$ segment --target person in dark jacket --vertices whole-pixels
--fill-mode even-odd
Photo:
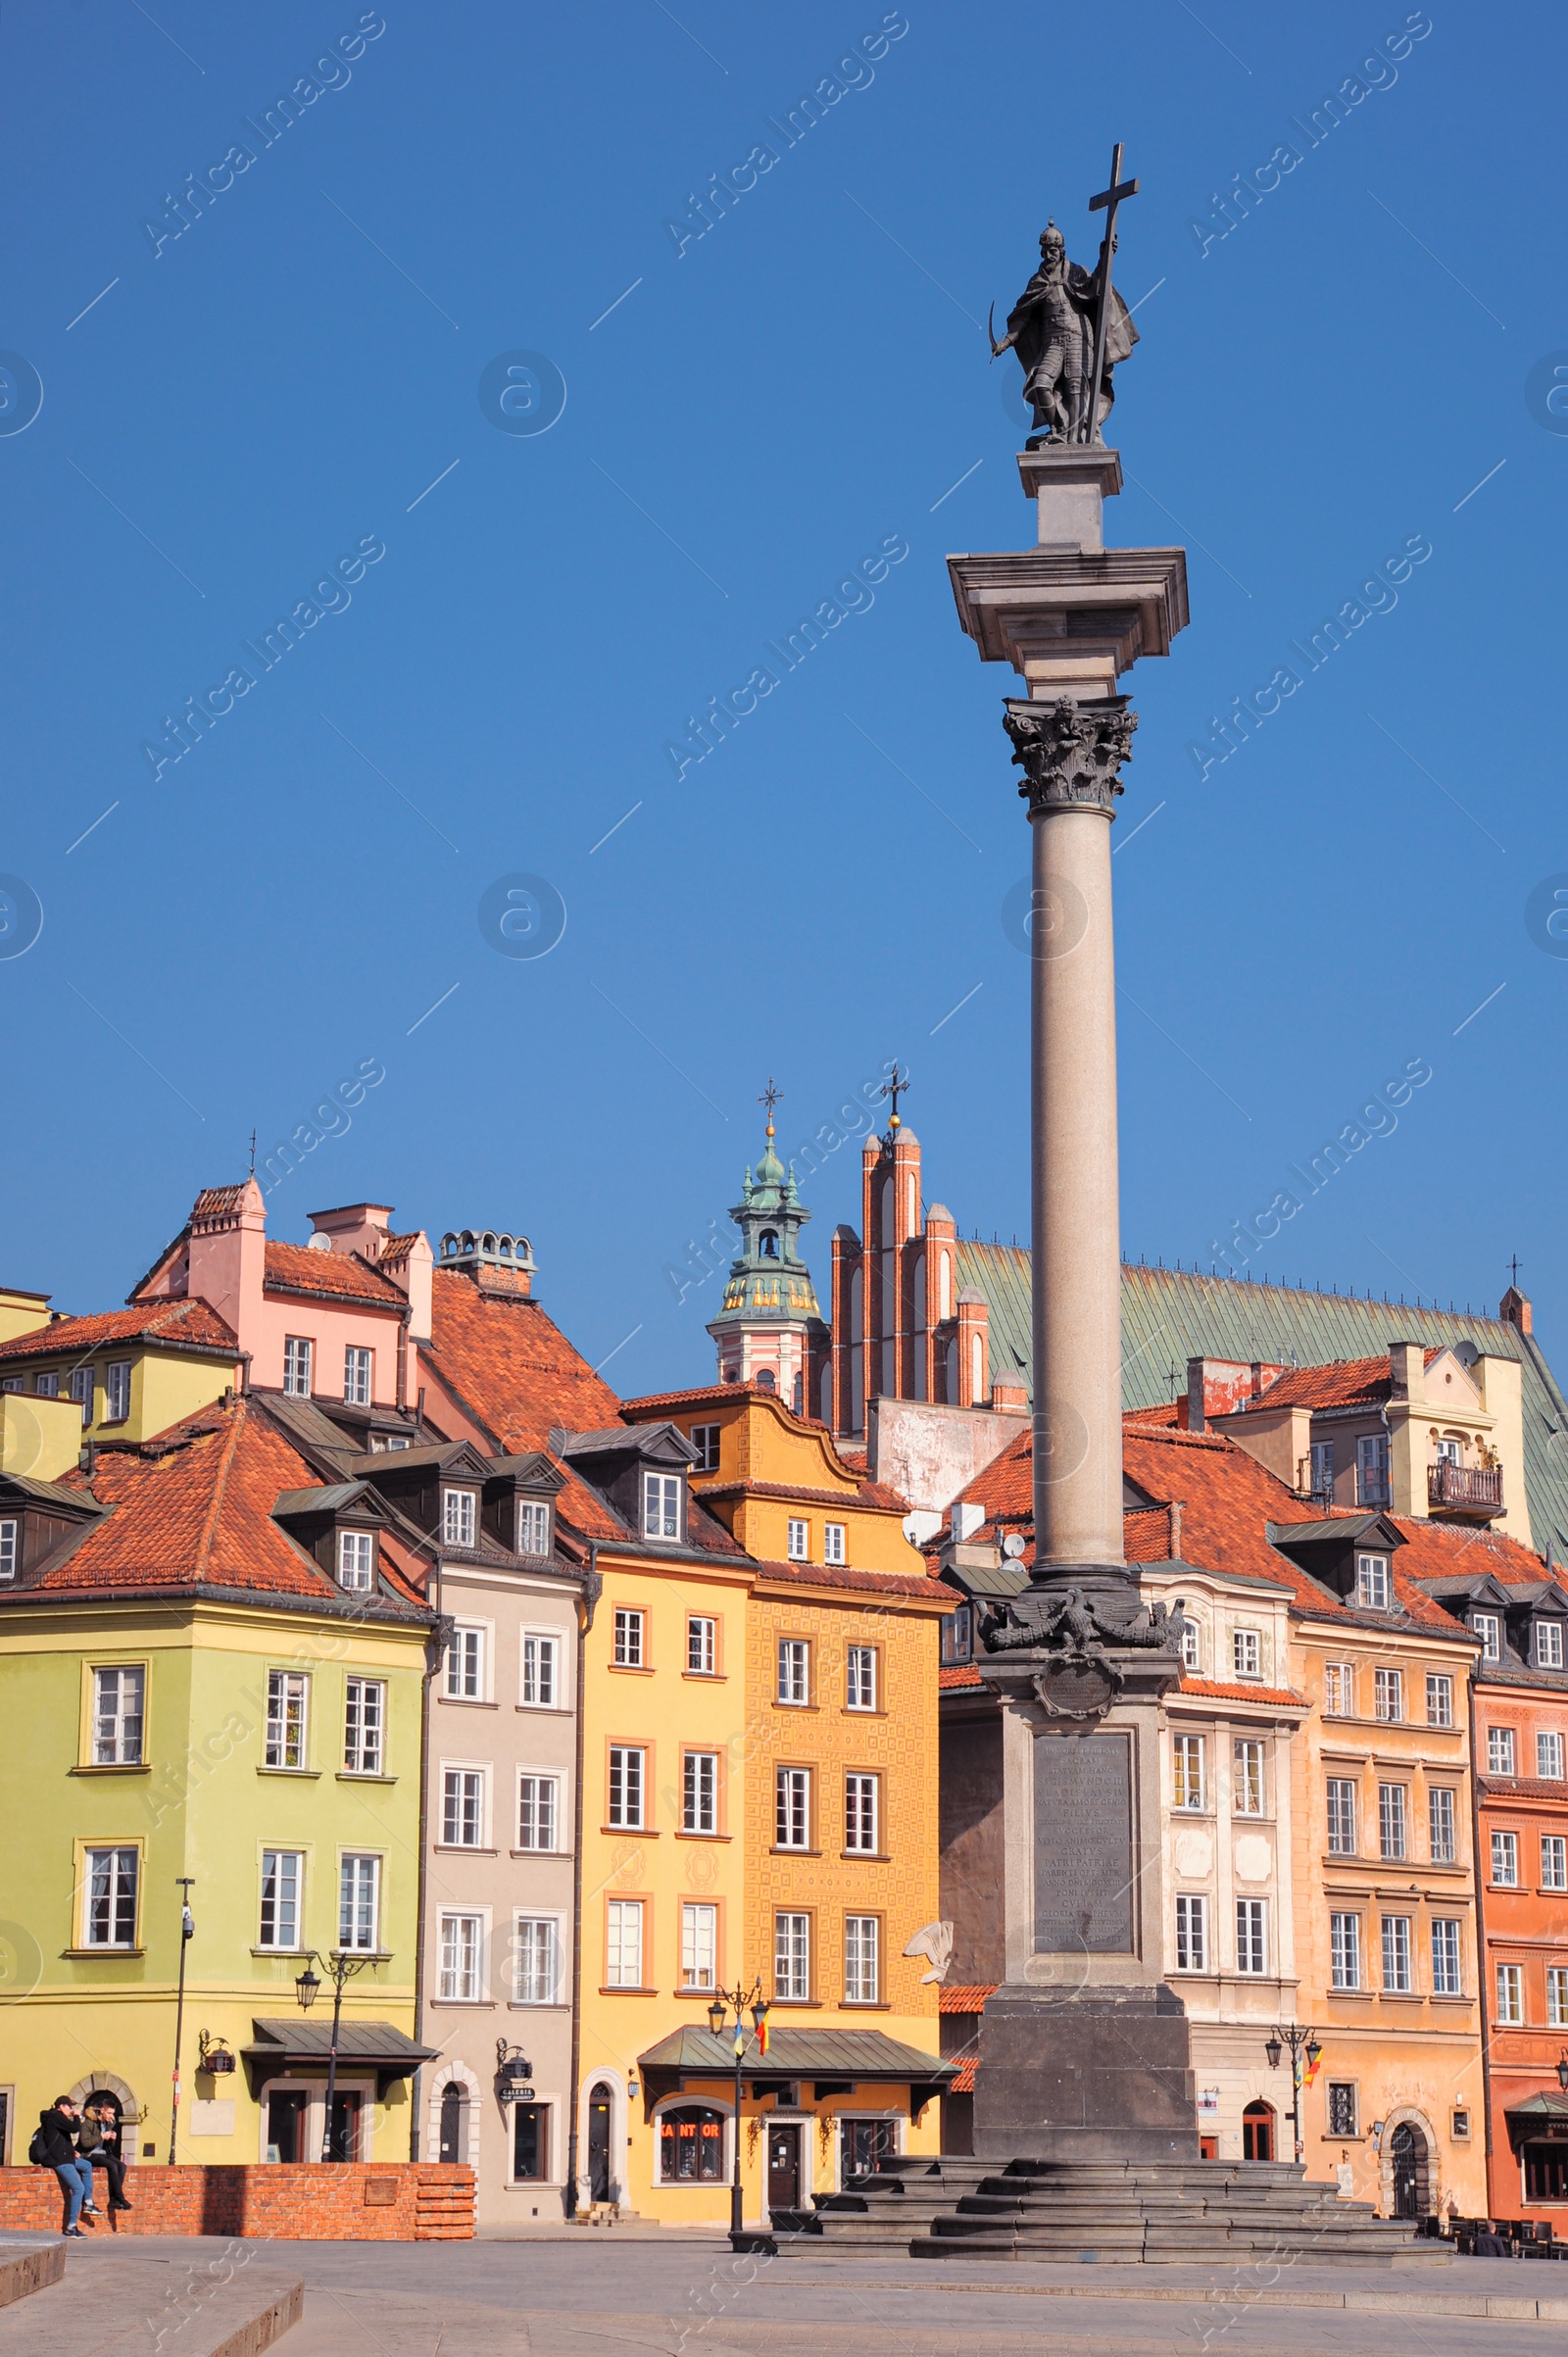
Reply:
[[[80,2236],[79,2219],[84,2214],[95,2220],[98,2214],[92,2199],[93,2185],[91,2164],[78,2151],[77,2140],[80,2123],[76,2107],[68,2096],[60,2096],[50,2108],[40,2113],[38,2141],[43,2165],[53,2169],[67,2201],[66,2235]]]
[[[132,2205],[124,2197],[124,2165],[120,2149],[120,2122],[112,2104],[93,2095],[83,2108],[77,2138],[78,2153],[93,2168],[102,2168],[107,2175],[110,2192],[109,2207],[111,2211],[129,2211]]]

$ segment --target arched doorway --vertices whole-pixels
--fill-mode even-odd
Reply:
[[[1245,2107],[1242,2118],[1243,2157],[1245,2161],[1272,2162],[1275,2156],[1275,2115],[1273,2107],[1261,2099],[1254,2099]]]
[[[457,2081],[449,2081],[442,2089],[440,2115],[439,2161],[444,2164],[462,2163],[467,2160],[467,2089]]]
[[[588,2169],[590,2201],[607,2202],[612,2198],[611,2165],[611,2132],[613,2100],[612,2089],[601,2081],[591,2090],[588,2109]]]
[[[1421,2130],[1406,2121],[1394,2128],[1391,2142],[1394,2213],[1398,2218],[1415,2219],[1424,2215],[1427,2209],[1428,2146]]]

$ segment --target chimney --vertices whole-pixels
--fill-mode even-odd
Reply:
[[[1423,1346],[1402,1342],[1390,1345],[1391,1397],[1420,1406],[1424,1397],[1425,1355]]]
[[[1499,1319],[1515,1327],[1523,1336],[1530,1337],[1533,1332],[1533,1314],[1531,1301],[1512,1284],[1502,1297],[1499,1308]]]
[[[532,1279],[537,1271],[527,1237],[495,1231],[461,1231],[443,1235],[438,1264],[444,1270],[466,1275],[487,1296],[524,1301],[532,1298]]]
[[[987,1509],[983,1504],[957,1500],[951,1509],[951,1524],[953,1540],[957,1545],[967,1544],[982,1527],[987,1517]]]
[[[266,1244],[266,1218],[263,1193],[253,1173],[243,1185],[202,1190],[190,1213],[186,1296],[204,1298],[235,1333],[242,1353],[260,1350]]]
[[[1172,1560],[1180,1560],[1182,1549],[1182,1500],[1170,1500],[1167,1508],[1169,1524],[1169,1552]]]
[[[309,1213],[314,1234],[327,1236],[332,1251],[345,1253],[358,1253],[372,1263],[379,1261],[388,1232],[393,1208],[372,1203],[359,1203]]]
[[[1189,1431],[1201,1435],[1206,1431],[1204,1384],[1204,1361],[1200,1356],[1188,1359],[1187,1370],[1186,1425]]]

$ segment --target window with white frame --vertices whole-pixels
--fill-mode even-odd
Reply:
[[[516,1502],[514,1551],[521,1555],[540,1558],[548,1557],[551,1550],[551,1507],[547,1501],[519,1498]]]
[[[643,1535],[654,1540],[679,1541],[682,1536],[683,1478],[679,1475],[645,1472],[643,1478]]]
[[[1460,1922],[1456,1919],[1434,1918],[1431,1925],[1432,1946],[1432,1988],[1434,1996],[1455,1996],[1461,1994]]]
[[[1477,1611],[1470,1616],[1470,1627],[1481,1642],[1481,1658],[1492,1663],[1501,1659],[1501,1619],[1496,1613]]]
[[[1386,1505],[1389,1501],[1389,1440],[1385,1434],[1361,1436],[1356,1442],[1356,1460],[1358,1502],[1364,1505]]]
[[[557,2002],[560,1978],[558,1955],[558,1927],[553,1917],[538,1918],[518,1915],[514,1922],[514,1994],[516,2002],[526,2004],[551,2004]]]
[[[879,1846],[879,1809],[878,1779],[875,1775],[853,1773],[846,1776],[846,1809],[845,1849],[854,1852],[875,1853]]]
[[[643,1986],[644,1906],[641,1900],[612,1900],[607,1906],[607,1986],[613,1988],[639,1988]]]
[[[1330,1854],[1353,1856],[1356,1852],[1356,1785],[1351,1779],[1328,1778],[1326,1787],[1328,1850]]]
[[[716,1987],[717,1906],[710,1902],[683,1901],[681,1909],[681,1980],[685,1989],[711,1989]]]
[[[875,1646],[852,1645],[847,1648],[846,1707],[852,1710],[874,1712],[877,1708],[877,1659]]]
[[[143,1758],[145,1667],[139,1666],[102,1667],[94,1669],[93,1760],[95,1765],[139,1765]]]
[[[1553,2028],[1568,2028],[1568,1967],[1548,1967],[1546,1977],[1547,2026]]]
[[[618,1607],[613,1612],[612,1639],[612,1663],[619,1668],[645,1668],[645,1615],[641,1609]]]
[[[337,1571],[339,1586],[348,1591],[369,1592],[373,1585],[374,1535],[369,1532],[342,1529],[337,1534]]]
[[[809,2000],[810,1990],[809,1917],[804,1912],[776,1912],[774,1920],[774,2000],[790,2002]]]
[[[1239,1898],[1236,1903],[1237,1948],[1237,1972],[1242,1975],[1260,1976],[1266,1972],[1266,1934],[1265,1901],[1260,1898]]]
[[[809,1844],[810,1821],[810,1777],[808,1769],[778,1767],[776,1771],[775,1801],[775,1845],[781,1849],[807,1849]]]
[[[1429,1673],[1426,1678],[1426,1713],[1428,1726],[1449,1729],[1453,1723],[1452,1698],[1452,1677],[1447,1675]]]
[[[1556,1619],[1537,1619],[1533,1625],[1535,1661],[1538,1667],[1548,1669],[1561,1669],[1564,1665],[1564,1638],[1563,1623]]]
[[[375,1952],[380,1944],[378,1921],[381,1858],[375,1854],[344,1853],[340,1860],[339,1947],[360,1952]]]
[[[1334,1989],[1352,1990],[1361,1988],[1361,1918],[1355,1912],[1332,1912],[1330,1918],[1331,1940],[1331,1985]]]
[[[1331,1441],[1309,1443],[1309,1473],[1311,1496],[1320,1500],[1331,1501],[1333,1497],[1335,1469],[1335,1444]]]
[[[1523,1968],[1519,1964],[1499,1963],[1495,1969],[1496,2005],[1495,2018],[1500,2025],[1518,2026],[1524,2023]]]
[[[1541,1840],[1541,1884],[1543,1889],[1557,1891],[1568,1890],[1568,1838],[1560,1835],[1542,1835]]]
[[[1178,1893],[1175,1900],[1176,1970],[1201,1972],[1207,1970],[1207,1901],[1203,1895]]]
[[[475,2003],[482,1997],[481,1964],[483,1938],[483,1917],[475,1912],[442,1912],[439,1919],[438,1999],[445,2002]]]
[[[83,1930],[85,1945],[96,1947],[132,1947],[136,1941],[139,1852],[133,1845],[88,1849],[86,1853],[86,1881]]]
[[[1358,2133],[1357,2088],[1355,2083],[1329,2081],[1327,2091],[1328,2135],[1332,2137],[1355,2137]]]
[[[716,1668],[716,1622],[710,1615],[690,1615],[687,1621],[687,1672],[693,1675],[713,1676]]]
[[[345,1702],[344,1773],[377,1776],[383,1772],[386,1704],[386,1683],[351,1676],[346,1680]]]
[[[1509,1889],[1518,1888],[1518,1836],[1513,1831],[1494,1831],[1491,1836],[1492,1882],[1494,1888]]]
[[[14,1581],[19,1567],[21,1525],[19,1518],[9,1517],[0,1520],[0,1581]]]
[[[305,1768],[308,1707],[308,1681],[306,1673],[271,1669],[268,1675],[268,1706],[265,1737],[265,1765],[273,1769],[300,1770]]]
[[[479,1847],[483,1845],[484,1822],[484,1772],[477,1768],[446,1768],[442,1776],[442,1844],[451,1847]]]
[[[1264,1746],[1260,1739],[1235,1739],[1233,1745],[1232,1809],[1236,1815],[1260,1815],[1264,1813]]]
[[[445,1487],[442,1494],[442,1544],[447,1547],[472,1548],[475,1543],[476,1527],[476,1498],[473,1490]]]
[[[459,1624],[453,1628],[447,1646],[445,1693],[448,1699],[470,1701],[484,1700],[485,1685],[484,1671],[485,1630],[478,1625]]]
[[[1550,1781],[1561,1781],[1564,1777],[1564,1737],[1560,1731],[1540,1731],[1536,1739],[1536,1773],[1539,1778]]]
[[[1514,1728],[1505,1726],[1490,1726],[1488,1730],[1488,1772],[1492,1775],[1512,1777],[1515,1773],[1516,1752]]]
[[[554,1851],[558,1845],[559,1804],[559,1781],[556,1776],[523,1772],[518,1777],[518,1816],[517,1848],[527,1851]]]
[[[1381,1920],[1383,1989],[1390,1993],[1409,1993],[1411,1987],[1410,1934],[1411,1918],[1401,1915],[1385,1916]]]
[[[846,1544],[846,1526],[836,1522],[824,1522],[824,1543],[823,1560],[825,1565],[843,1567],[847,1562]]]
[[[559,1698],[559,1671],[560,1642],[556,1636],[542,1633],[524,1632],[521,1643],[521,1702],[526,1707],[555,1708]]]
[[[1181,1659],[1184,1670],[1197,1673],[1201,1669],[1201,1635],[1199,1623],[1190,1616],[1184,1615],[1181,1638]]]
[[[301,1946],[301,1919],[305,1860],[304,1853],[270,1849],[263,1852],[259,1939],[259,1947],[296,1952]]]
[[[1374,1674],[1374,1700],[1375,1716],[1379,1721],[1396,1723],[1403,1720],[1403,1683],[1402,1672],[1396,1668],[1377,1668]]]
[[[643,1746],[611,1745],[609,1759],[609,1824],[613,1828],[642,1831],[645,1827],[645,1781],[646,1753]]]
[[[1354,1665],[1348,1662],[1328,1662],[1324,1669],[1324,1713],[1329,1716],[1354,1716]]]
[[[1365,1608],[1386,1610],[1390,1608],[1392,1597],[1389,1557],[1379,1554],[1363,1553],[1356,1556],[1355,1603]]]
[[[697,1473],[716,1473],[719,1468],[720,1426],[714,1422],[692,1426],[689,1437],[697,1455],[693,1469]]]
[[[1233,1633],[1233,1665],[1235,1677],[1244,1680],[1256,1680],[1261,1678],[1261,1640],[1258,1632],[1250,1629],[1236,1629]]]
[[[787,1547],[789,1560],[805,1562],[809,1557],[809,1527],[807,1519],[791,1517],[788,1521]]]
[[[105,1369],[105,1422],[123,1421],[130,1413],[131,1362],[127,1361],[109,1362]]]
[[[1430,1860],[1436,1864],[1453,1864],[1456,1860],[1456,1832],[1455,1795],[1452,1788],[1431,1787],[1428,1792],[1428,1820]]]
[[[291,1336],[284,1339],[283,1390],[286,1395],[308,1397],[312,1390],[314,1343],[310,1338]]]
[[[692,1835],[711,1836],[717,1834],[718,1757],[717,1752],[688,1750],[683,1755],[682,1808],[682,1831]]]
[[[45,1371],[37,1374],[34,1386],[36,1396],[55,1399],[59,1395],[59,1377],[57,1371]]]
[[[70,1379],[70,1399],[81,1407],[83,1424],[91,1423],[92,1419],[94,1397],[94,1374],[91,1366],[80,1366],[72,1371]]]
[[[777,1644],[777,1666],[776,1700],[786,1706],[807,1706],[809,1701],[809,1657],[808,1641],[782,1638]]]
[[[880,1998],[879,1968],[880,1919],[873,1915],[850,1914],[845,1918],[845,2002],[849,2004],[877,2004]]]
[[[345,1403],[366,1406],[371,1405],[372,1388],[372,1352],[370,1349],[349,1345],[345,1349],[344,1393]]]
[[[1378,1784],[1380,1856],[1385,1861],[1402,1861],[1407,1855],[1407,1789],[1402,1783],[1388,1782]]]
[[[1172,1746],[1174,1776],[1173,1806],[1179,1810],[1202,1811],[1205,1805],[1204,1738],[1195,1735],[1181,1735],[1173,1738]]]

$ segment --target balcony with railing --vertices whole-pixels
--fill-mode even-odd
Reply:
[[[1501,1467],[1468,1467],[1444,1456],[1428,1467],[1428,1510],[1435,1516],[1478,1522],[1490,1521],[1503,1510]]]

